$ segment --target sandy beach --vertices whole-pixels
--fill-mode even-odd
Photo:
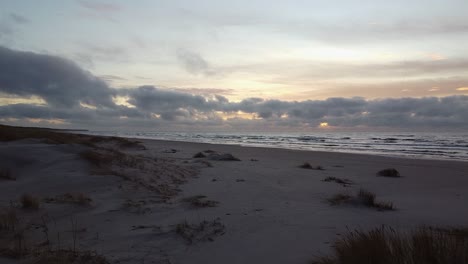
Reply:
[[[0,205],[3,212],[14,210],[17,220],[12,228],[2,223],[0,263],[30,263],[35,257],[27,252],[20,258],[9,258],[18,243],[17,234],[20,229],[24,247],[30,249],[63,249],[87,252],[103,256],[111,263],[290,263],[295,264],[308,263],[316,257],[329,252],[331,244],[340,233],[355,229],[366,229],[387,225],[399,230],[407,230],[421,225],[440,226],[465,226],[468,222],[466,203],[468,199],[468,162],[423,160],[352,154],[303,151],[153,140],[130,140],[122,142],[115,138],[97,139],[93,137],[84,138],[93,144],[56,142],[37,137],[0,142],[0,167],[2,171],[0,182]],[[395,210],[382,210],[354,203],[330,204],[329,199],[336,194],[355,196],[361,188],[376,194],[376,201],[391,203]],[[402,177],[377,177],[376,172],[387,168],[396,168]],[[30,194],[38,203],[38,208],[25,208],[21,200],[24,194]],[[306,161],[312,168],[300,168]]]

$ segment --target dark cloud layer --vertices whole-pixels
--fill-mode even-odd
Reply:
[[[0,47],[0,90],[5,93],[22,96],[30,96],[35,95],[41,97],[52,107],[74,107],[80,104],[80,102],[99,106],[112,107],[114,106],[111,99],[114,91],[107,86],[104,81],[81,69],[73,62],[59,57],[47,55],[38,54],[30,52],[14,51],[6,48]]]
[[[0,120],[25,120],[29,119],[52,120],[60,119],[72,126],[96,128],[123,127],[130,129],[152,128],[161,129],[242,129],[288,128],[307,127],[315,128],[322,122],[326,122],[331,126],[351,128],[361,127],[374,128],[411,129],[468,129],[468,96],[463,95],[443,97],[407,98],[367,100],[361,97],[347,98],[330,98],[323,100],[289,101],[275,100],[265,100],[261,98],[248,98],[238,102],[230,102],[227,98],[220,95],[200,95],[174,90],[160,89],[153,86],[145,86],[123,89],[115,89],[108,86],[105,81],[80,68],[74,63],[59,57],[0,48],[0,92],[7,95],[27,97],[34,96],[41,98],[48,104],[44,105],[26,104],[12,104],[0,106]],[[126,104],[116,104],[113,99],[117,97],[125,98]],[[241,113],[250,115],[254,119],[244,119],[234,115]]]

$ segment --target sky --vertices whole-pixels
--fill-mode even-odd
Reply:
[[[226,1],[222,0],[149,0],[131,1],[79,0],[40,0],[2,0],[0,4],[0,124],[35,125],[70,128],[185,131],[253,131],[458,130],[467,131],[468,121],[468,0],[415,0],[411,1],[351,0],[314,1],[310,0],[277,1],[273,0]]]

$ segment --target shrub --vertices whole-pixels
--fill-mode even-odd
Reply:
[[[22,208],[27,209],[38,209],[39,207],[40,202],[38,198],[29,194],[23,194],[20,199],[20,202],[22,206]]]
[[[395,169],[393,168],[390,168],[382,170],[378,172],[377,171],[377,176],[390,177],[401,177],[399,172]]]

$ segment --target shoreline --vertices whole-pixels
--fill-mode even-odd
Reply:
[[[331,155],[337,154],[338,156],[343,155],[370,157],[375,157],[392,159],[407,160],[415,160],[431,162],[437,161],[444,162],[464,163],[464,164],[468,165],[468,160],[457,160],[443,159],[429,158],[408,156],[384,155],[365,153],[346,152],[332,151],[313,150],[301,149],[297,149],[277,147],[253,146],[249,146],[237,144],[225,144],[219,143],[199,142],[183,141],[159,139],[153,139],[134,137],[121,137],[129,139],[143,142],[148,141],[148,142],[155,141],[163,143],[165,142],[169,143],[178,144],[192,144],[205,145],[216,146],[233,147],[258,149],[267,150],[273,150],[299,152],[309,152],[318,154]]]
[[[343,146],[342,150],[331,148],[324,150],[323,146],[319,144],[315,149],[311,149],[311,145],[298,145],[298,147],[279,146],[266,144],[261,142],[257,143],[249,143],[235,142],[231,143],[215,142],[207,142],[193,141],[182,139],[176,139],[154,138],[146,136],[122,135],[109,133],[97,134],[91,133],[86,135],[107,136],[115,136],[125,138],[131,138],[137,140],[157,140],[178,142],[214,144],[229,145],[233,145],[247,147],[252,147],[295,150],[306,151],[328,152],[339,153],[359,154],[366,155],[374,155],[386,157],[391,157],[415,159],[443,160],[452,161],[454,160],[464,162],[468,162],[468,157],[458,156],[460,157],[451,157],[444,155],[436,154],[431,155],[429,154],[420,154],[414,153],[418,149],[411,149],[416,146],[408,145],[409,149],[407,150],[403,148],[400,150],[382,149],[373,150],[371,149],[365,150],[361,149],[355,150],[346,146]],[[419,151],[430,153],[433,151],[438,152],[437,148],[431,148],[431,150],[427,149],[422,149]],[[211,141],[208,137],[205,141]],[[466,149],[467,156],[468,154],[468,149]],[[334,144],[339,144],[334,142],[330,142]],[[465,150],[457,150],[463,152],[465,151]],[[408,154],[404,153],[409,150]],[[393,144],[387,145],[391,147]],[[406,139],[400,139],[403,141]],[[346,144],[346,141],[342,142]],[[372,142],[368,143],[372,145]],[[333,147],[339,147],[339,145]],[[445,148],[442,145],[441,148]],[[449,152],[446,152],[448,156]],[[360,144],[365,144],[361,142]]]

